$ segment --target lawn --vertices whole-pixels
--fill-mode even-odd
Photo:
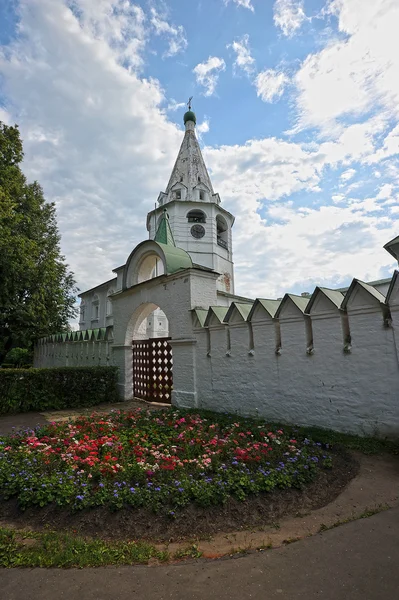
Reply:
[[[242,501],[251,496],[286,488],[302,488],[315,479],[319,471],[333,468],[333,459],[328,443],[315,442],[291,428],[277,428],[260,421],[219,414],[210,415],[172,409],[165,411],[150,411],[138,409],[132,412],[114,411],[106,415],[93,414],[87,417],[80,417],[73,422],[53,423],[33,430],[21,431],[0,439],[0,494],[3,499],[17,498],[19,508],[53,505],[66,508],[72,512],[100,507],[115,511],[128,507],[149,509],[173,519],[188,505],[205,507],[225,504],[231,498]]]

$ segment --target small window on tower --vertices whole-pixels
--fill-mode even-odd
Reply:
[[[200,200],[204,200],[205,198],[204,192],[202,191],[200,191],[199,198],[200,196]]]
[[[187,215],[188,222],[191,223],[206,223],[206,217],[202,210],[191,210]]]
[[[175,196],[177,200],[180,200],[181,198],[181,190],[177,190],[175,193]]]

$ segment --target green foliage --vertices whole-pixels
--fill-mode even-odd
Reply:
[[[28,184],[20,168],[23,157],[23,150],[18,128],[8,126],[0,122],[0,366],[10,348],[17,345],[30,349],[36,339],[68,328],[68,320],[76,314],[74,306],[76,289],[72,273],[68,269],[60,252],[60,237],[57,230],[55,204],[45,202],[42,189],[37,182]]]
[[[95,567],[116,564],[120,565],[124,564],[147,563],[151,558],[160,561],[166,561],[170,555],[165,551],[160,551],[150,544],[141,541],[115,542],[105,541],[98,539],[88,539],[68,533],[51,531],[39,532],[25,531],[19,532],[5,528],[0,528],[0,567],[40,567],[45,568],[56,567],[60,568],[85,567]]]
[[[5,363],[9,366],[6,368],[19,368],[28,367],[32,366],[33,362],[33,352],[25,348],[20,348],[16,347],[9,351],[6,356],[5,361],[2,366],[5,368]]]
[[[372,437],[361,437],[356,435],[343,433],[317,427],[300,427],[299,431],[301,435],[316,439],[323,443],[333,446],[343,446],[348,449],[358,451],[368,455],[386,453],[399,454],[399,440],[397,441]]]
[[[11,413],[90,406],[105,402],[113,402],[118,401],[117,381],[117,367],[69,367],[42,369],[0,369],[0,414]]]

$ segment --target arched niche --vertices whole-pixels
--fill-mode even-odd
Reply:
[[[123,278],[123,289],[128,288],[164,274],[172,274],[180,270],[192,267],[192,261],[188,253],[177,247],[149,240],[141,243],[133,250],[126,263]]]

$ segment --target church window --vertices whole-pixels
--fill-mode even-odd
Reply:
[[[206,223],[206,217],[203,211],[194,209],[195,210],[191,210],[187,215],[187,218],[189,223]]]
[[[217,229],[217,244],[222,247],[226,249],[228,249],[228,226],[225,220],[221,215],[217,215],[216,219]]]
[[[203,191],[200,191],[200,192],[199,196],[200,200],[204,200],[205,199],[205,195]]]
[[[180,200],[181,198],[181,190],[177,190],[175,193],[175,196],[177,200]]]
[[[113,289],[109,289],[107,295],[106,312],[106,316],[111,316],[112,314],[112,301],[110,297],[114,292],[114,290]]]
[[[85,302],[86,301],[82,300],[80,306],[80,322],[83,323],[85,322],[85,308],[86,310]]]
[[[92,301],[92,320],[98,320],[99,318],[99,299],[97,295],[98,294],[95,294]]]

